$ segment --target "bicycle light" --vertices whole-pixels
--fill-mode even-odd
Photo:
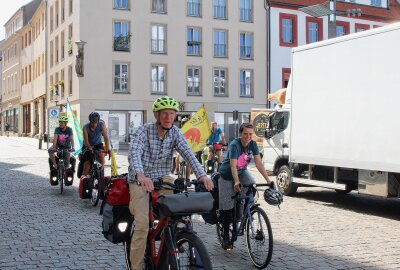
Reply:
[[[125,232],[127,228],[128,224],[127,222],[122,222],[118,223],[118,228],[121,232]]]
[[[55,183],[57,181],[57,177],[53,176],[55,177],[52,177],[52,179]]]

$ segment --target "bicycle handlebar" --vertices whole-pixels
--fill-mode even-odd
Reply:
[[[247,188],[245,187],[250,188],[257,189],[257,187],[270,187],[274,185],[272,181],[269,183],[265,183],[259,184],[253,183],[255,184],[245,185],[239,184],[240,187]],[[231,199],[236,199],[240,194],[240,190],[239,192],[235,192],[235,194],[231,196]]]

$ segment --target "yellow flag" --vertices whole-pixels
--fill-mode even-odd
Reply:
[[[204,105],[190,118],[190,120],[185,123],[181,130],[193,152],[197,152],[202,150],[206,146],[207,140],[211,133],[210,128],[208,117]]]
[[[116,160],[115,155],[114,149],[111,149],[111,176],[116,176],[118,175],[117,168]]]

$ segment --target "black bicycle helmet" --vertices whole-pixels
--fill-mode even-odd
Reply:
[[[93,113],[90,113],[89,118],[89,120],[92,124],[93,123],[99,122],[100,118],[100,117],[99,113],[95,112],[91,112]]]
[[[271,205],[278,206],[283,202],[283,196],[281,192],[275,189],[275,186],[273,182],[270,187],[264,191],[264,198],[267,203]]]

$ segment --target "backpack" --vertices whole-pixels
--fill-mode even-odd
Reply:
[[[213,206],[212,210],[208,213],[205,213],[201,214],[202,217],[205,222],[209,224],[214,225],[218,222],[219,214],[218,212],[219,208],[219,198],[218,179],[220,178],[220,174],[221,173],[217,172],[211,175],[211,181],[212,179],[214,185],[214,189],[210,192],[212,196],[214,200]],[[196,192],[209,192],[202,184],[196,187]]]
[[[79,194],[81,199],[90,199],[91,197],[92,189],[90,181],[90,176],[86,175],[82,175],[84,176],[81,176],[79,186]]]
[[[100,209],[100,213],[103,217],[102,225],[103,229],[102,233],[106,239],[115,244],[127,241],[129,241],[131,236],[134,219],[130,212],[128,207],[130,198],[128,182],[127,181],[127,175],[125,174],[112,178],[108,182],[105,188],[103,201]]]

